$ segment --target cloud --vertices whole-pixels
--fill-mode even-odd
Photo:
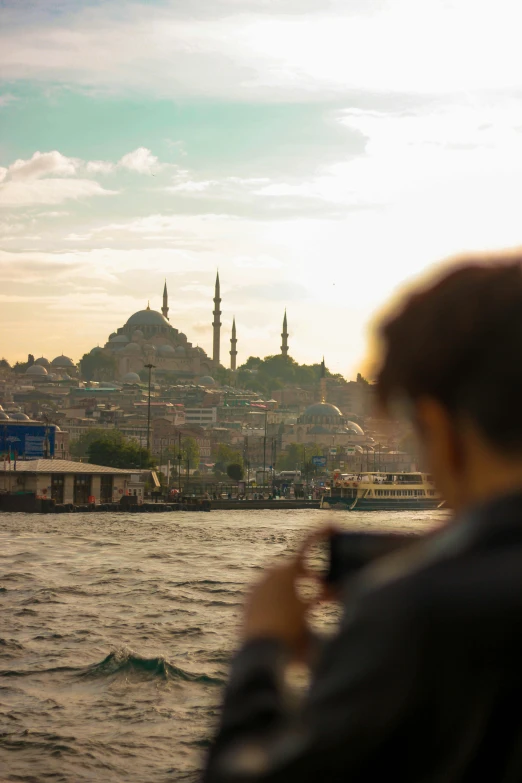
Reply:
[[[65,156],[55,150],[50,152],[42,153],[38,151],[34,153],[31,159],[27,160],[18,159],[7,168],[7,176],[12,180],[29,180],[38,179],[49,175],[64,176],[75,176],[79,165],[79,161]]]
[[[0,94],[0,109],[4,107],[17,100],[16,96],[13,95],[9,93],[3,93],[5,94]]]
[[[94,174],[109,174],[114,172],[115,168],[114,164],[109,161],[99,160],[87,162],[86,167],[86,172]]]
[[[135,150],[123,156],[118,163],[119,166],[138,173],[145,174],[152,174],[154,170],[158,167],[158,158],[152,154],[150,150],[144,147],[140,147]]]
[[[69,199],[76,200],[98,196],[104,196],[115,195],[118,191],[105,189],[95,181],[82,179],[72,179],[52,178],[23,181],[8,181],[0,186],[0,205],[7,207],[17,207],[38,204],[50,205],[59,204]]]

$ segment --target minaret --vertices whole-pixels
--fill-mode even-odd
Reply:
[[[283,330],[281,334],[282,340],[281,353],[284,357],[288,357],[288,338],[287,319],[286,308],[285,310],[283,322]]]
[[[168,313],[169,309],[168,302],[168,294],[167,289],[166,278],[165,281],[163,295],[163,300],[162,313],[164,317],[168,320]]]
[[[324,356],[323,357],[321,364],[320,384],[321,402],[326,402],[326,370]]]
[[[212,324],[213,328],[213,364],[215,368],[220,367],[220,333],[221,323],[220,319],[221,313],[220,306],[221,302],[220,291],[219,273],[217,271],[215,287],[214,306],[213,315],[214,319]]]
[[[230,369],[235,372],[236,368],[237,346],[235,316],[233,319],[231,341],[230,339],[231,344],[230,357],[231,355]]]

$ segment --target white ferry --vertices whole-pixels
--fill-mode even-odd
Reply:
[[[402,510],[432,510],[443,507],[443,500],[435,488],[431,475],[424,473],[400,473],[364,472],[352,475],[335,472],[333,476],[332,485],[322,498],[321,508],[355,511]]]

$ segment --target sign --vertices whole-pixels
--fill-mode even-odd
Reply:
[[[12,455],[16,451],[18,458],[29,459],[36,459],[55,456],[55,438],[56,426],[34,423],[23,424],[19,423],[0,424],[0,453],[6,453],[10,450]]]
[[[330,447],[329,451],[330,455],[336,455],[337,453],[337,447]]]
[[[317,467],[325,467],[327,462],[326,457],[320,456],[313,456],[311,459],[312,464]]]
[[[340,461],[339,466],[340,464],[340,468],[344,468],[345,466],[345,465],[344,461]]]
[[[348,455],[352,455],[352,456],[356,454],[356,450],[354,446],[349,446],[347,447],[346,448],[346,454]]]

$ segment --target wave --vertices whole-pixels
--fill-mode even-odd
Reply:
[[[192,673],[170,663],[162,656],[147,658],[128,650],[123,649],[112,652],[101,661],[86,668],[78,675],[84,677],[102,677],[118,675],[128,675],[133,673],[138,675],[165,680],[174,680],[211,685],[224,685],[223,679],[204,674],[198,674]]]

